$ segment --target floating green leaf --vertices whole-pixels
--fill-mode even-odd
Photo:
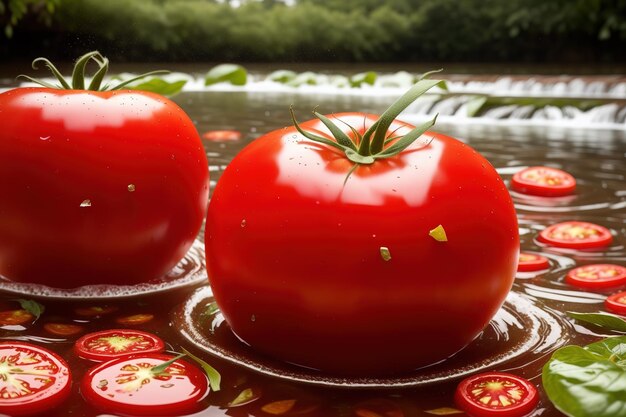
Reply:
[[[606,329],[618,332],[622,332],[626,333],[626,320],[618,316],[606,313],[586,313],[568,312],[567,314],[571,317],[577,320],[596,325]]]
[[[252,402],[259,398],[259,395],[251,388],[247,388],[240,392],[237,397],[228,403],[228,407],[235,407],[244,405]]]
[[[187,82],[187,80],[181,80],[177,81],[169,82],[161,78],[153,78],[149,80],[138,84],[128,87],[133,90],[147,91],[166,96],[171,96],[176,94],[180,92]]]
[[[374,85],[375,82],[378,76],[376,72],[370,71],[366,72],[360,73],[353,75],[350,79],[350,85],[353,87],[361,87],[363,84]]]
[[[211,85],[224,82],[240,86],[247,84],[247,72],[245,68],[239,65],[233,64],[221,64],[212,68],[205,76],[205,85]]]
[[[297,75],[296,72],[289,70],[276,70],[268,75],[267,78],[268,80],[284,84],[288,83],[294,79]]]
[[[481,109],[485,104],[486,103],[488,98],[485,96],[478,96],[471,98],[467,103],[467,117],[474,117]]]
[[[297,76],[287,83],[289,86],[298,87],[304,85],[318,85],[318,75],[312,72],[308,71],[298,74]]]
[[[196,362],[202,367],[208,378],[211,390],[216,392],[220,390],[221,376],[217,370],[210,365],[204,361],[183,348],[181,348],[184,353],[185,354]]]
[[[549,398],[560,411],[571,417],[622,417],[626,415],[626,337],[611,337],[584,347],[574,346],[568,346],[558,349],[544,367],[542,376],[543,386]]]
[[[33,300],[21,299],[17,299],[22,309],[24,309],[35,317],[35,320],[38,319],[45,310],[45,306]]]

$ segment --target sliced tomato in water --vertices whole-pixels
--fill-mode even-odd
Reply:
[[[566,276],[566,282],[572,285],[587,288],[608,288],[626,284],[626,268],[619,265],[609,264],[592,264],[575,268],[569,271]]]
[[[541,231],[539,235],[538,240],[544,243],[558,247],[577,249],[583,249],[604,247],[610,245],[613,239],[610,230],[602,226],[593,223],[577,221],[569,221],[552,225]]]
[[[568,173],[559,169],[542,166],[534,166],[522,170],[513,175],[511,182],[512,189],[522,193],[550,197],[555,197],[568,195],[574,193],[576,186],[576,181],[574,177]]]
[[[605,301],[605,305],[606,309],[614,313],[622,315],[626,315],[626,290],[612,295],[608,297]]]
[[[51,322],[47,323],[43,326],[47,332],[57,336],[67,337],[68,336],[73,336],[78,334],[84,331],[84,327],[79,325],[74,324],[60,323]]]
[[[19,342],[2,342],[0,346],[0,414],[7,414],[13,416],[28,415],[46,412],[62,403],[70,395],[71,385],[71,373],[67,364],[60,356],[44,348],[27,343]]]
[[[137,314],[126,316],[116,318],[116,323],[128,326],[132,326],[144,324],[150,321],[154,318],[154,314],[142,313],[141,314]]]
[[[23,309],[19,309],[15,310],[11,310],[5,311],[0,312],[0,326],[19,325],[32,322],[35,318],[33,314]]]
[[[527,415],[537,406],[539,399],[536,387],[526,379],[507,373],[492,372],[475,375],[464,380],[459,384],[455,393],[455,401],[458,407],[465,411],[469,415],[475,417],[519,417]]]
[[[547,269],[550,267],[549,260],[545,257],[541,255],[526,252],[522,252],[519,257],[518,265],[517,270],[520,272],[524,272],[537,271]]]
[[[86,401],[104,412],[127,415],[146,416],[179,416],[197,411],[200,406],[200,401],[210,392],[206,376],[199,367],[180,359],[174,361],[159,372],[155,372],[155,368],[175,358],[171,355],[150,353],[123,357],[103,363],[88,371],[81,383],[81,392]]]
[[[79,357],[95,361],[105,361],[133,354],[146,353],[156,353],[164,351],[164,342],[158,337],[150,333],[137,330],[117,329],[113,329],[86,334],[77,340],[74,346],[74,351]]]

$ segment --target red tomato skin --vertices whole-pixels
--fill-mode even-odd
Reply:
[[[286,361],[338,374],[382,374],[410,370],[446,358],[465,346],[483,329],[502,304],[513,283],[520,245],[514,205],[502,180],[488,162],[469,146],[441,134],[427,133],[434,141],[424,150],[411,148],[393,158],[358,168],[343,185],[352,163],[336,151],[302,138],[290,127],[266,134],[249,145],[228,166],[215,189],[207,217],[206,248],[209,277],[217,302],[234,332],[253,347]],[[333,114],[362,131],[373,122],[376,116],[359,114]],[[449,242],[437,242],[428,232],[440,224],[445,228]],[[318,121],[302,123],[302,128],[326,132]],[[389,129],[405,133],[410,126],[396,121]],[[392,259],[385,263],[380,254],[380,247],[388,246]]]
[[[608,297],[605,301],[605,305],[606,309],[613,313],[626,316],[626,290],[612,295]]]
[[[205,374],[195,366],[183,360],[179,360],[175,362],[178,369],[182,369],[184,375],[173,374],[171,378],[166,381],[152,380],[135,392],[125,392],[117,386],[112,386],[116,375],[121,374],[120,369],[126,363],[134,363],[138,361],[155,366],[172,359],[172,355],[151,353],[127,356],[105,362],[89,370],[81,381],[81,393],[86,401],[103,411],[116,414],[135,416],[180,416],[197,411],[201,404],[200,402],[209,392],[208,384]],[[107,379],[109,383],[107,389],[101,389],[98,385],[103,379]],[[159,389],[158,385],[172,384],[172,386]]]
[[[71,392],[72,380],[72,375],[68,365],[63,358],[53,352],[38,346],[29,343],[19,342],[0,342],[0,356],[8,356],[15,355],[17,351],[35,352],[42,355],[48,359],[51,364],[58,368],[59,373],[54,384],[48,390],[36,393],[21,401],[15,399],[5,400],[0,398],[0,414],[6,414],[12,416],[34,415],[47,412],[58,406],[68,398]],[[9,346],[14,346],[13,350]]]
[[[207,160],[198,134],[191,120],[176,104],[161,96],[146,92],[128,91],[98,92],[36,88],[19,88],[0,94],[0,176],[12,180],[0,182],[0,213],[0,274],[14,281],[39,283],[54,287],[70,288],[90,284],[132,284],[157,278],[169,271],[184,255],[195,239],[206,211],[209,179]]]

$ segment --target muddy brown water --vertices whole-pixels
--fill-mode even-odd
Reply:
[[[515,373],[541,386],[541,368],[555,349],[566,344],[588,344],[610,334],[600,329],[581,325],[566,318],[565,311],[602,312],[604,297],[620,289],[591,291],[575,288],[563,282],[567,271],[576,266],[593,263],[614,263],[626,266],[626,131],[555,126],[517,126],[513,124],[459,124],[451,123],[437,125],[433,130],[456,137],[478,150],[493,164],[507,183],[515,172],[526,166],[547,165],[564,169],[576,177],[579,186],[572,197],[552,199],[532,197],[512,192],[518,213],[522,250],[541,253],[550,259],[550,270],[537,273],[518,273],[512,292],[501,311],[479,338],[465,351],[439,367],[383,380],[369,379],[343,383],[336,378],[311,374],[259,357],[239,344],[218,315],[209,321],[200,317],[200,310],[211,299],[206,284],[201,244],[197,244],[178,269],[169,277],[138,289],[83,291],[71,294],[17,287],[5,282],[0,285],[0,301],[7,305],[17,298],[37,298],[47,309],[35,323],[0,328],[0,340],[23,340],[41,344],[59,353],[69,361],[75,380],[72,396],[62,407],[45,415],[97,416],[102,414],[82,399],[77,383],[92,363],[75,356],[71,348],[77,336],[64,337],[48,334],[42,325],[53,321],[79,324],[89,331],[121,326],[114,321],[120,316],[149,313],[155,318],[138,327],[163,337],[169,350],[190,349],[218,369],[222,375],[222,390],[208,395],[198,416],[269,416],[262,407],[276,401],[295,400],[295,405],[285,415],[320,416],[428,416],[428,410],[454,406],[453,393],[461,375],[489,369]],[[210,165],[212,186],[240,148],[265,132],[289,125],[288,106],[293,103],[303,121],[316,105],[321,112],[359,111],[380,113],[394,97],[318,95],[303,95],[295,93],[189,92],[174,97],[195,122],[199,132],[216,129],[233,129],[243,132],[242,140],[233,142],[204,142]],[[567,220],[585,220],[608,227],[614,235],[613,244],[601,250],[579,251],[547,247],[536,240],[537,233],[548,225]],[[111,314],[88,318],[76,316],[76,307],[95,306],[116,306]],[[532,416],[553,417],[562,415],[549,403],[540,387],[541,403]],[[235,407],[228,404],[246,389],[253,402]]]

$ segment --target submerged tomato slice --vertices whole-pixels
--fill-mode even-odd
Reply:
[[[521,272],[537,271],[549,268],[549,260],[545,257],[537,254],[522,252],[519,257],[518,265],[517,270]]]
[[[605,301],[605,305],[606,309],[614,313],[622,315],[626,315],[626,291],[622,292],[619,292],[608,297]]]
[[[82,381],[81,392],[87,402],[106,412],[133,415],[165,416],[182,415],[196,411],[199,407],[199,402],[207,395],[209,390],[206,376],[198,367],[180,359],[169,365],[163,372],[155,373],[151,369],[174,358],[170,355],[152,353],[128,356],[103,363],[88,371]]]
[[[73,324],[59,323],[47,323],[42,327],[49,333],[59,336],[63,336],[63,337],[76,335],[82,332],[84,329],[82,326]]]
[[[593,264],[575,268],[569,271],[566,276],[566,282],[572,285],[588,288],[605,288],[618,286],[626,283],[626,268],[619,265],[607,264]]]
[[[35,317],[27,311],[23,309],[19,309],[15,310],[4,311],[0,312],[0,326],[17,325],[28,323],[33,321]]]
[[[522,170],[513,175],[511,185],[514,190],[522,193],[541,196],[552,197],[568,195],[573,193],[576,187],[576,181],[574,177],[568,173],[559,169],[541,166],[534,166]]]
[[[211,141],[221,142],[228,141],[235,141],[240,140],[242,136],[241,132],[234,130],[211,130],[202,134],[202,138]]]
[[[77,340],[74,346],[74,351],[79,357],[95,361],[104,361],[113,359],[132,354],[145,353],[154,353],[164,351],[164,342],[158,337],[150,333],[136,330],[113,329],[87,334]]]
[[[568,221],[550,226],[539,233],[539,240],[545,243],[559,247],[577,249],[595,248],[607,246],[612,243],[612,236],[610,230],[602,226],[592,223],[576,221]]]
[[[119,324],[128,326],[139,325],[144,324],[150,321],[154,318],[154,314],[141,313],[143,314],[136,314],[122,317],[118,317],[115,321]]]
[[[16,415],[24,415],[35,414],[47,411],[63,402],[70,393],[71,385],[71,374],[67,364],[61,357],[50,351],[41,347],[21,342],[11,342],[7,343],[0,343],[0,414]]]
[[[89,318],[94,317],[98,317],[116,312],[119,308],[115,306],[90,306],[88,307],[81,307],[74,310],[76,314],[82,317],[87,317]]]
[[[533,384],[526,380],[511,374],[494,372],[475,375],[464,380],[459,384],[455,393],[455,401],[458,407],[467,412],[470,416],[479,417],[491,417],[495,416],[508,417],[520,417],[529,413],[537,406],[539,398],[537,390]]]

